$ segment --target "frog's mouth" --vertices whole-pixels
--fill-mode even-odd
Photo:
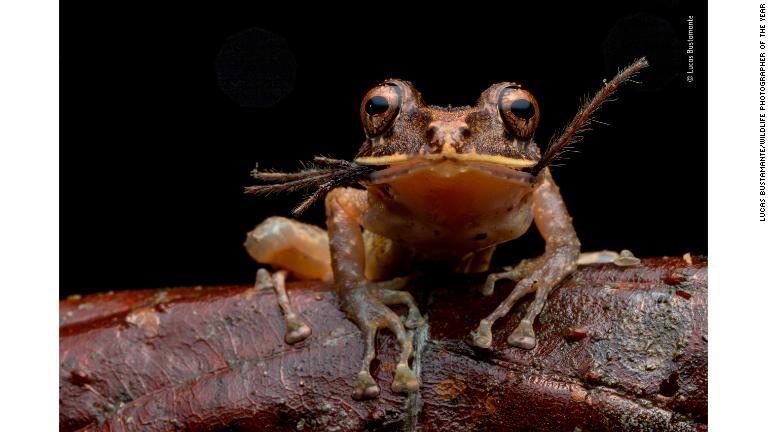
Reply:
[[[446,146],[447,151],[445,150],[439,153],[429,153],[412,155],[399,153],[390,155],[358,157],[353,161],[358,164],[374,166],[391,165],[411,161],[442,161],[449,160],[464,163],[482,162],[517,169],[531,168],[538,163],[534,160],[508,157],[499,155],[475,153],[476,152],[464,153],[458,153],[450,146]]]
[[[536,178],[535,174],[521,171],[515,163],[500,163],[496,160],[485,157],[465,157],[459,158],[435,157],[436,155],[419,155],[398,161],[392,159],[386,164],[361,164],[358,158],[355,162],[319,157],[314,158],[316,166],[294,173],[253,171],[253,177],[262,184],[247,187],[245,192],[260,195],[281,192],[312,191],[293,211],[294,215],[299,215],[311,205],[334,188],[363,183],[373,185],[396,182],[405,186],[423,181],[447,190],[455,189],[457,184],[470,185],[483,190],[493,187],[515,188],[519,187],[532,188]]]
[[[431,178],[452,179],[457,178],[470,179],[478,176],[495,178],[500,181],[517,184],[521,186],[528,186],[532,187],[536,179],[535,175],[512,167],[508,164],[501,164],[484,159],[455,159],[426,157],[426,158],[411,159],[391,164],[387,167],[371,173],[366,181],[370,184],[380,184],[411,177],[422,177],[426,175]],[[534,160],[531,165],[535,164]]]
[[[368,179],[361,182],[367,187],[369,196],[375,200],[371,207],[391,209],[388,215],[406,215],[405,220],[418,220],[443,232],[454,230],[458,232],[495,216],[503,220],[515,209],[523,209],[533,191],[536,177],[532,174],[500,165],[481,161],[461,161],[446,159],[442,160],[412,160],[395,164],[369,174]]]

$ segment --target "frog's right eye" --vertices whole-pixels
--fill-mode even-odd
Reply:
[[[383,134],[391,125],[399,113],[401,101],[401,90],[397,84],[391,83],[384,83],[370,90],[363,99],[360,110],[360,114],[363,125],[368,136],[377,136]]]
[[[498,102],[498,109],[502,119],[508,131],[517,137],[527,140],[531,138],[539,122],[539,112],[537,103],[531,94],[527,91],[515,86],[509,86],[499,91]]]

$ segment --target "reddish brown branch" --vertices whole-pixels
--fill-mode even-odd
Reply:
[[[472,349],[462,339],[509,291],[503,285],[491,299],[478,294],[479,279],[422,279],[414,290],[430,320],[429,333],[417,351],[422,387],[418,400],[395,395],[384,385],[381,399],[357,403],[348,396],[363,352],[359,330],[339,312],[337,297],[320,283],[294,283],[288,288],[296,309],[314,329],[312,337],[292,347],[283,342],[285,326],[273,293],[238,287],[122,292],[62,301],[60,336],[60,430],[114,431],[351,430],[490,430],[563,431],[706,430],[707,396],[707,291],[706,264],[697,259],[690,265],[679,259],[651,259],[636,267],[594,266],[582,268],[552,294],[536,325],[540,343],[532,352],[507,347],[504,340],[518,322],[524,303],[494,327],[494,351]],[[391,333],[383,333],[378,340],[379,361],[373,372],[383,385],[391,381],[397,352]]]

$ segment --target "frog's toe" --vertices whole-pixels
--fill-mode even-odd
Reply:
[[[480,293],[484,296],[490,296],[494,294],[495,288],[496,279],[493,276],[495,275],[489,275],[486,281],[482,287],[481,286]]]
[[[425,321],[423,317],[420,313],[419,310],[414,308],[409,311],[408,315],[404,324],[406,328],[410,329],[414,329],[419,327],[423,325]]]
[[[508,338],[507,340],[509,344],[515,347],[529,350],[534,348],[537,343],[532,324],[530,321],[523,320]]]
[[[263,268],[258,270],[255,289],[272,288],[276,295],[278,304],[284,316],[286,324],[286,332],[284,336],[285,343],[293,344],[305,339],[311,335],[311,328],[301,320],[297,314],[295,313],[288,297],[285,285],[286,271],[282,270],[276,272],[272,274],[267,270]]]
[[[401,349],[392,390],[397,393],[409,392],[418,390],[418,379],[408,366],[409,360],[413,351],[412,337],[405,331],[405,326],[400,317],[386,305],[406,303],[409,307],[409,317],[413,318],[412,323],[420,322],[421,317],[410,294],[406,292],[384,289],[366,283],[361,286],[342,292],[342,304],[349,317],[358,325],[364,335],[364,354],[363,365],[354,386],[353,393],[353,399],[362,400],[378,397],[381,390],[370,375],[370,365],[375,356],[375,340],[377,331],[382,328],[387,328],[393,332],[399,344]]]
[[[525,259],[513,267],[509,266],[504,268],[504,272],[489,273],[484,284],[480,289],[481,294],[485,296],[491,296],[494,292],[496,283],[501,280],[509,280],[515,282],[519,281],[533,270],[532,266],[535,260]]]
[[[513,334],[509,336],[508,341],[509,344],[515,347],[529,350],[535,348],[537,343],[535,337],[527,336],[518,336]]]
[[[372,377],[368,371],[360,371],[355,382],[352,394],[352,398],[356,400],[368,400],[377,398],[380,394],[380,388]]]
[[[476,330],[470,333],[469,338],[469,342],[473,345],[480,348],[487,349],[491,347],[492,343],[492,335],[490,326],[486,320],[481,320]]]
[[[491,347],[492,343],[492,337],[477,334],[477,333],[473,332],[470,336],[470,342],[475,346],[479,348],[487,349]]]
[[[403,323],[405,327],[411,329],[419,327],[425,322],[412,295],[408,292],[384,288],[381,289],[382,283],[377,283],[372,290],[376,298],[377,298],[386,305],[403,304],[408,307],[408,314],[404,323]]]
[[[419,383],[418,379],[412,370],[405,364],[399,364],[396,369],[395,377],[391,385],[392,391],[396,393],[410,393],[418,391],[419,387]]]
[[[293,344],[303,340],[310,336],[312,332],[309,326],[299,321],[300,322],[295,322],[290,325],[284,337],[286,343]]]

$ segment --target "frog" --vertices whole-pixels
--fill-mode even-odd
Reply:
[[[378,330],[387,328],[395,335],[400,351],[390,388],[395,393],[408,394],[419,390],[420,383],[410,364],[413,351],[412,331],[425,323],[414,296],[404,289],[425,262],[447,263],[452,271],[465,274],[488,273],[479,291],[484,296],[492,295],[498,281],[509,280],[516,284],[503,301],[468,333],[467,342],[478,349],[489,350],[493,343],[492,326],[522,298],[532,293],[534,298],[506,342],[513,348],[531,350],[537,345],[534,322],[544,308],[549,294],[577,268],[581,245],[562,196],[550,170],[551,162],[578,138],[591,121],[593,114],[618,88],[648,64],[643,57],[622,70],[581,106],[575,117],[543,152],[533,138],[541,117],[538,101],[531,92],[516,82],[499,82],[484,90],[474,106],[442,107],[427,104],[411,81],[390,78],[369,89],[358,110],[366,138],[352,162],[316,159],[331,168],[292,173],[257,172],[255,176],[268,184],[249,187],[248,192],[259,193],[294,190],[316,184],[318,191],[307,201],[312,202],[324,195],[326,229],[282,216],[269,217],[246,235],[245,248],[253,259],[274,269],[259,268],[255,285],[274,290],[286,321],[285,343],[293,344],[308,338],[313,330],[293,310],[284,284],[288,273],[300,278],[323,280],[334,285],[342,309],[361,331],[365,353],[351,391],[353,400],[376,399],[382,391],[370,372]],[[489,271],[496,247],[521,237],[534,225],[546,243],[543,254],[497,271]],[[404,304],[408,314],[402,318],[392,308]]]

